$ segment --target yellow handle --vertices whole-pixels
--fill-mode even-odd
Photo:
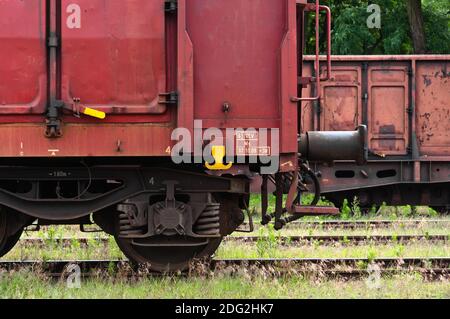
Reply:
[[[86,107],[83,112],[85,115],[100,119],[105,119],[106,117],[106,113],[101,111],[96,110],[91,108],[88,108]]]

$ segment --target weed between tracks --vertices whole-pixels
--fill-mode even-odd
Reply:
[[[450,236],[450,222],[446,225],[436,225],[436,226],[425,223],[414,225],[400,224],[392,225],[392,226],[381,228],[368,226],[357,229],[346,229],[323,225],[319,225],[315,226],[294,228],[293,226],[276,233],[280,236],[340,236],[374,236],[383,235],[387,236],[412,235],[419,235],[423,236],[432,235],[441,235],[446,234]],[[255,233],[249,234],[249,236],[267,236],[266,230],[263,228],[259,228]],[[232,236],[242,236],[242,234],[235,234]]]
[[[432,219],[424,218],[418,219],[412,224],[409,219],[399,219],[396,223],[392,224],[378,226],[368,223],[378,218],[364,219],[366,223],[354,228],[350,228],[327,225],[324,220],[309,219],[311,222],[288,224],[281,232],[275,232],[281,236],[301,236],[324,235],[388,235],[396,234],[399,235],[435,235],[450,234],[450,219],[446,218]],[[100,238],[108,238],[109,236],[103,233],[81,233],[78,227],[74,226],[51,226],[43,227],[39,232],[26,232],[22,238],[37,238],[42,240],[46,243],[51,243],[57,240],[65,238],[86,238],[94,240]],[[248,236],[266,236],[266,227],[261,226],[256,223],[256,230],[252,233],[244,235]],[[242,233],[235,232],[232,236],[242,236]]]
[[[450,243],[446,242],[435,243],[427,241],[426,239],[404,243],[399,242],[379,243],[368,241],[353,245],[349,245],[344,241],[325,246],[320,241],[291,243],[290,245],[282,245],[277,234],[266,237],[261,237],[256,243],[228,242],[223,243],[216,254],[217,258],[229,259],[244,258],[362,258],[403,257],[450,257]],[[59,260],[87,260],[91,259],[102,260],[121,260],[125,258],[113,239],[109,239],[108,244],[92,239],[86,247],[75,240],[72,245],[65,246],[52,243],[44,248],[33,245],[20,244],[16,248],[3,258],[3,260],[36,260],[40,261]]]
[[[345,244],[339,243],[332,245],[323,246],[320,242],[316,242],[305,244],[296,244],[292,246],[277,245],[269,244],[270,248],[266,250],[260,250],[253,244],[228,242],[222,245],[217,253],[217,257],[226,259],[243,258],[282,258],[373,258],[384,258],[413,257],[417,256],[426,257],[446,257],[450,256],[450,245],[445,243],[443,244],[431,244],[425,241],[420,241],[403,244],[401,243],[391,244],[363,243],[356,245],[349,246]]]
[[[17,261],[28,260],[36,260],[45,262],[51,260],[83,260],[118,259],[124,259],[124,257],[117,245],[113,237],[107,237],[107,243],[97,238],[88,238],[86,242],[82,243],[75,238],[71,239],[69,243],[63,244],[60,243],[54,239],[44,239],[44,246],[20,242],[12,251],[3,258],[3,260],[13,260]]]
[[[450,257],[450,241],[434,243],[427,240],[427,237],[436,234],[443,235],[448,234],[450,239],[450,230],[447,223],[439,224],[430,224],[425,221],[419,225],[398,224],[381,229],[371,228],[353,230],[343,229],[331,229],[326,226],[305,227],[288,229],[279,232],[274,230],[272,226],[257,229],[252,235],[258,237],[257,243],[233,242],[224,242],[216,255],[221,258],[343,258],[347,257],[362,258],[423,256],[428,257]],[[3,258],[7,260],[77,260],[100,259],[124,259],[123,254],[117,246],[113,238],[97,234],[82,234],[74,227],[64,226],[60,227],[49,227],[37,233],[24,235],[24,239],[32,235],[42,240],[44,245],[36,245],[25,242],[20,242],[13,251]],[[311,242],[289,242],[288,238],[282,246],[282,237],[293,235],[344,235],[343,239],[330,245],[319,241]],[[358,244],[350,245],[346,236],[361,235],[365,236],[378,235],[388,235],[393,237],[389,243],[378,243],[369,239]],[[395,240],[401,235],[422,235],[424,239],[403,243]],[[56,240],[70,237],[74,238],[64,244]],[[87,238],[86,242],[80,243],[76,238],[81,236]]]

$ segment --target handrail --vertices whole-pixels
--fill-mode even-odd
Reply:
[[[332,77],[332,61],[331,57],[332,53],[332,41],[331,37],[332,19],[331,9],[327,6],[320,5],[319,7],[321,11],[326,11],[327,31],[327,75],[326,77],[321,79],[321,81],[327,81],[331,79]],[[318,58],[320,61],[320,55]]]
[[[321,82],[330,80],[332,76],[332,72],[331,47],[332,46],[331,39],[331,12],[330,8],[326,6],[320,5],[320,0],[316,0],[316,3],[307,5],[307,8],[314,8],[316,15],[316,43],[315,74],[316,90],[317,92],[315,97],[302,98],[298,97],[292,97],[291,101],[296,103],[306,101],[315,101],[320,99],[321,95]],[[327,19],[327,74],[324,78],[320,76],[320,15],[320,11],[326,11]],[[296,2],[299,4],[301,2]]]

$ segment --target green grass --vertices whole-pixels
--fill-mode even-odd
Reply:
[[[421,235],[425,236],[432,235],[448,235],[450,240],[450,223],[439,226],[422,224],[417,226],[407,226],[397,225],[386,228],[337,229],[324,226],[305,228],[287,228],[280,231],[276,232],[277,236],[319,236],[323,235],[336,236],[341,236],[345,235],[349,236],[354,235],[368,236],[383,235]],[[265,231],[263,227],[259,227],[252,233],[246,234],[246,236],[268,236],[269,231]],[[243,233],[234,233],[232,237],[238,237],[243,236]]]
[[[41,227],[38,231],[25,231],[21,238],[37,238],[42,239],[45,241],[51,242],[55,239],[58,239],[74,237],[93,238],[91,239],[100,238],[105,238],[109,237],[106,233],[102,232],[97,232],[85,233],[81,232],[79,226],[67,225],[60,225],[56,226],[45,226]]]
[[[320,278],[304,278],[300,276],[293,276],[278,278],[266,277],[262,274],[253,274],[251,269],[242,268],[236,275],[230,275],[225,271],[220,271],[207,277],[200,276],[187,278],[153,278],[128,280],[118,277],[106,278],[102,276],[82,280],[80,289],[68,289],[64,280],[50,280],[37,271],[33,272],[25,270],[7,273],[0,272],[0,298],[42,298],[46,299],[61,298],[71,299],[82,298],[144,298],[148,299],[171,298],[213,298],[217,299],[240,298],[247,299],[270,298],[450,298],[450,286],[448,281],[434,282],[425,282],[419,274],[413,274],[383,278],[378,289],[370,289],[364,280],[351,281],[331,280]],[[273,228],[258,228],[253,235],[260,236],[259,242],[246,244],[233,242],[224,243],[217,253],[217,258],[337,258],[344,257],[367,258],[398,257],[450,257],[450,243],[433,244],[425,240],[403,244],[399,243],[379,244],[367,242],[360,245],[349,246],[344,243],[337,243],[332,246],[324,246],[317,242],[289,247],[279,246],[279,237],[291,235],[351,234],[388,234],[392,235],[411,234],[441,234],[449,233],[449,228],[445,225],[424,223],[417,226],[398,226],[380,229],[336,230],[331,231],[323,227],[287,229],[277,233]],[[94,239],[100,234],[81,234],[78,229],[71,226],[56,227],[52,226],[35,233],[24,234],[24,237],[35,237],[43,239],[47,246],[43,248],[19,244],[4,260],[44,260],[123,259],[124,257],[111,237],[107,246]],[[54,243],[54,239],[72,237],[90,237],[88,247],[83,247],[75,239],[66,248]]]
[[[450,232],[450,218],[433,218],[431,223],[429,218],[418,218],[424,222],[417,224],[407,224],[408,219],[400,218],[399,221],[404,221],[387,226],[378,228],[369,226],[365,228],[355,229],[338,229],[324,225],[311,225],[307,223],[296,223],[287,225],[281,232],[282,236],[299,235],[321,235],[326,234],[333,235],[338,234],[356,235],[361,234],[374,235],[379,234],[379,235],[396,233],[406,235],[446,234]],[[96,238],[110,238],[106,233],[81,233],[78,226],[47,226],[36,232],[26,232],[21,238],[38,238],[50,243],[55,239],[78,237],[95,239]],[[260,229],[265,227],[260,226],[259,221],[255,219],[255,226],[256,230],[253,233],[244,235],[256,236],[260,235]],[[306,221],[316,221],[316,218],[305,218]],[[366,218],[367,221],[381,219],[379,218]],[[233,236],[241,236],[244,234],[235,232]],[[318,218],[317,223],[323,221]],[[447,223],[440,223],[444,221]]]
[[[94,239],[89,239],[87,247],[82,247],[78,241],[74,239],[69,246],[63,246],[47,239],[46,243],[46,247],[42,248],[35,245],[30,245],[19,243],[12,251],[2,258],[2,260],[38,260],[42,261],[55,260],[69,260],[112,259],[123,259],[125,258],[112,237],[110,237],[107,245]]]
[[[23,271],[18,273],[8,274],[3,274],[0,284],[0,298],[28,298],[53,299],[57,298],[72,299],[95,299],[118,298],[159,299],[173,298],[177,299],[190,298],[208,298],[219,299],[242,298],[248,299],[273,298],[298,298],[302,299],[325,298],[450,298],[450,286],[448,282],[424,282],[419,275],[405,275],[382,279],[378,288],[374,289],[369,287],[364,280],[353,281],[317,280],[312,281],[298,277],[272,279],[248,277],[245,273],[234,277],[223,276],[208,278],[159,278],[143,279],[135,282],[120,279],[110,280],[93,279],[81,281],[81,289],[69,289],[63,280],[55,282],[34,273]]]
[[[293,243],[289,246],[281,246],[278,240],[279,236],[275,235],[262,238],[256,243],[226,242],[221,245],[215,257],[227,259],[240,258],[367,258],[372,256],[379,257],[450,257],[450,243],[431,243],[425,240],[410,242],[404,244],[395,242],[384,244],[373,243],[368,241],[359,245],[348,245],[345,241],[331,245],[323,245],[319,242],[305,243]],[[112,238],[107,246],[93,240],[89,247],[81,247],[75,244],[65,247],[59,246],[55,244],[42,248],[31,245],[19,245],[3,258],[3,260],[37,260],[41,261],[56,260],[79,260],[102,259],[121,259],[125,258]]]
[[[450,240],[450,230],[447,224],[424,223],[414,226],[408,226],[400,224],[379,229],[329,229],[325,226],[290,228],[279,231],[274,231],[273,226],[265,227],[259,227],[251,234],[244,234],[261,238],[256,243],[224,242],[216,255],[221,258],[258,258],[263,257],[292,258],[304,258],[359,257],[364,258],[374,254],[379,257],[418,256],[450,256],[450,242],[434,243],[424,240],[409,242],[404,244],[398,243],[394,240],[390,243],[379,245],[368,240],[358,245],[350,245],[344,240],[340,243],[336,243],[332,245],[323,245],[319,242],[307,243],[293,243],[288,247],[280,245],[280,236],[339,235],[343,236],[360,235],[368,236],[375,235],[389,235],[394,238],[401,235],[421,235],[425,237],[429,235],[448,235]],[[123,255],[112,237],[108,237],[104,234],[82,234],[76,227],[66,226],[52,226],[35,233],[25,234],[23,238],[40,238],[44,240],[45,248],[20,242],[3,260],[55,260],[124,259]],[[69,245],[56,244],[55,240],[68,237],[74,238]],[[75,238],[78,237],[88,237],[88,246],[81,245]],[[99,236],[103,238],[108,238],[107,244],[97,240],[92,236]],[[237,233],[233,236],[244,235]]]
[[[267,243],[253,244],[235,243],[229,242],[221,245],[215,257],[224,259],[257,258],[369,258],[426,257],[446,257],[450,256],[450,245],[445,243],[441,244],[432,244],[425,242],[418,242],[403,244],[399,243],[379,244],[369,244],[365,243],[360,245],[350,246],[338,243],[331,246],[323,246],[319,242],[308,244],[304,244],[297,246],[281,246],[274,244],[271,240]],[[258,246],[263,246],[265,249],[259,249]]]

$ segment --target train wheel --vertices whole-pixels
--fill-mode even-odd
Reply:
[[[22,235],[23,231],[24,230],[21,230],[14,235],[7,238],[4,246],[0,252],[0,257],[4,256],[12,250],[20,239]]]
[[[0,211],[0,257],[2,257],[12,250],[17,243],[20,238],[22,234],[23,230],[18,231],[17,233],[12,236],[8,236],[8,217],[6,213],[2,211]]]
[[[242,224],[244,217],[240,205],[242,200],[241,195],[233,194],[190,193],[184,195],[175,193],[175,182],[166,182],[167,192],[149,197],[145,195],[131,198],[116,206],[116,212],[107,215],[112,227],[103,227],[109,228],[122,252],[135,264],[145,264],[149,269],[159,272],[175,272],[187,270],[194,259],[210,259],[219,247],[224,237],[230,234]]]
[[[126,256],[133,262],[139,264],[147,264],[152,270],[160,272],[173,272],[182,271],[188,269],[191,263],[195,259],[208,258],[213,255],[220,245],[222,238],[217,238],[198,241],[194,241],[184,237],[172,237],[152,239],[151,243],[149,242],[125,239],[114,236],[119,247]]]

